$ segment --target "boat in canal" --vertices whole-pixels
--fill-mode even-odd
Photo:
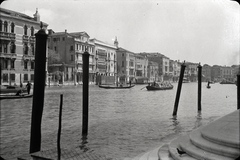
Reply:
[[[121,85],[119,86],[111,85],[113,86],[109,85],[99,85],[99,88],[110,89],[129,89],[134,87],[136,85],[130,85],[132,86],[128,85],[130,86],[125,86]]]
[[[219,83],[221,84],[236,84],[236,82],[228,81],[229,80],[224,80]]]
[[[27,93],[27,89],[25,88],[20,87],[16,86],[6,85],[1,85],[0,88],[0,94],[15,94],[19,91],[21,91],[23,93]]]
[[[163,90],[168,90],[173,89],[173,85],[169,83],[165,84],[166,83],[160,83],[160,84],[155,82],[150,85],[146,86],[146,87],[148,91]]]
[[[5,99],[16,99],[29,98],[33,97],[33,96],[31,93],[30,95],[26,94],[21,94],[23,95],[0,95],[0,100]]]

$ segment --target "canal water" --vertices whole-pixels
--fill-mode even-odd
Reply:
[[[237,109],[237,89],[236,85],[222,85],[217,83],[211,85],[211,89],[207,89],[205,83],[202,83],[202,111],[198,114],[197,107],[197,83],[183,83],[182,90],[178,109],[177,118],[172,116],[173,109],[176,95],[177,83],[174,83],[174,89],[165,91],[148,91],[143,87],[146,85],[137,85],[131,89],[116,90],[112,89],[103,89],[91,84],[89,90],[89,135],[85,138],[81,138],[82,120],[82,86],[62,86],[46,87],[44,109],[42,120],[42,150],[46,150],[56,148],[58,124],[58,119],[60,99],[60,94],[63,94],[63,104],[61,146],[63,148],[72,148],[87,151],[93,151],[98,154],[104,155],[109,159],[123,159],[132,158],[162,145],[162,140],[189,132],[198,127],[206,124]],[[7,159],[11,159],[29,152],[32,98],[31,99],[1,100],[0,149],[0,155]]]

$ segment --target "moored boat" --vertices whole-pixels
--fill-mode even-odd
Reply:
[[[128,89],[133,87],[136,85],[126,86],[120,86],[122,85],[118,86],[114,86],[116,85],[111,86],[107,85],[99,85],[100,88],[111,89]]]
[[[148,91],[161,90],[168,90],[173,89],[173,85],[169,83],[167,84],[163,84],[153,83],[150,85],[146,86],[146,87]]]
[[[0,100],[5,99],[16,99],[29,98],[33,97],[32,93],[31,95],[24,94],[22,95],[0,95]]]
[[[0,88],[0,94],[15,94],[19,91],[22,91],[22,93],[27,93],[27,89],[25,88],[20,87],[16,86],[5,85],[1,85]]]

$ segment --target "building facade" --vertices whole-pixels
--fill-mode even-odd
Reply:
[[[101,80],[101,83],[110,84],[114,83],[116,82],[117,70],[117,60],[116,51],[117,47],[114,45],[108,44],[94,38],[94,39],[89,40],[94,44],[94,53],[95,57],[94,59],[95,61],[94,66],[95,64],[95,68],[94,72],[96,73],[96,83],[99,84]]]
[[[148,71],[147,72],[148,82],[151,82],[158,81],[157,76],[158,78],[158,63],[152,61],[148,61]]]
[[[1,73],[1,77],[0,84],[7,85],[18,85],[26,83],[29,81],[32,82],[34,81],[35,49],[35,34],[40,28],[40,23],[42,23],[43,29],[47,29],[48,24],[44,23],[40,21],[40,15],[37,10],[33,17],[17,12],[1,8],[0,13],[1,14],[0,21],[0,53]]]
[[[147,56],[138,54],[135,54],[135,77],[136,83],[148,83],[148,61]]]
[[[202,67],[202,81],[204,82],[211,81],[212,80],[211,75],[212,67],[210,65],[204,64]]]
[[[51,80],[54,83],[59,81],[59,83],[68,83],[81,84],[82,82],[83,75],[82,71],[83,61],[82,56],[83,58],[83,54],[86,50],[90,54],[89,59],[89,80],[90,82],[94,82],[95,78],[95,70],[94,66],[95,61],[94,44],[89,40],[90,36],[85,32],[76,32],[68,33],[66,29],[65,32],[57,32],[49,31],[48,47],[52,50],[57,54],[59,55],[59,63],[49,64],[49,66],[53,66],[54,69],[48,74],[53,75],[55,75],[60,73],[60,78],[58,79],[54,78],[54,76],[51,76]]]

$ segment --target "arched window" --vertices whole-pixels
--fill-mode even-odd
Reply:
[[[10,47],[10,51],[11,53],[15,53],[16,47],[15,43],[13,42],[11,42]]]
[[[34,36],[34,29],[32,25],[31,30],[31,36]]]
[[[34,45],[35,44],[31,44],[31,50],[33,56],[35,54]]]
[[[14,33],[14,27],[15,27],[14,23],[11,23],[11,33]]]
[[[4,23],[4,32],[8,32],[8,24],[6,20]]]
[[[24,35],[27,35],[27,29],[28,29],[26,25],[24,27]]]
[[[24,54],[27,55],[28,55],[28,46],[26,42],[24,45]]]

